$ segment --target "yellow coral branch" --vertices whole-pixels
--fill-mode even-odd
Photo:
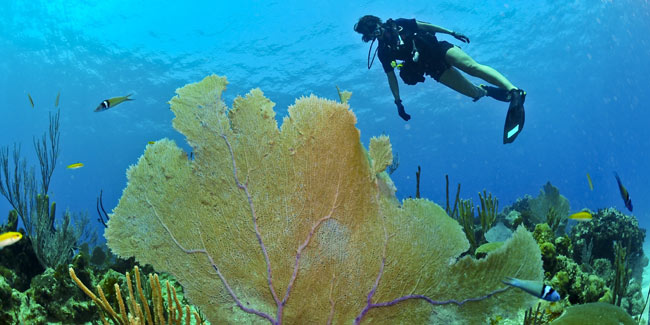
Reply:
[[[129,273],[127,271],[126,276],[129,294],[131,312],[127,314],[126,307],[119,285],[115,283],[116,298],[119,306],[120,314],[118,315],[110,305],[103,291],[99,285],[97,286],[98,296],[88,289],[78,278],[72,268],[69,269],[70,276],[80,289],[96,303],[102,313],[108,314],[113,322],[120,325],[142,325],[146,322],[139,304],[134,300],[133,289]],[[167,281],[167,302],[170,308],[169,319],[166,319],[164,313],[164,305],[162,293],[162,288],[157,274],[150,274],[149,277],[151,289],[151,298],[153,303],[155,322],[148,307],[146,308],[148,316],[146,320],[148,324],[152,325],[156,324],[161,325],[176,323],[174,324],[180,324],[183,316],[182,311],[183,309],[177,296],[175,289],[173,289],[173,298],[172,298],[169,281]],[[147,303],[141,286],[138,267],[136,265],[135,269],[137,289],[140,294],[141,302],[146,305]],[[189,306],[186,306],[186,319],[187,325],[191,321],[192,315]],[[194,312],[196,324],[203,324],[200,316]],[[172,307],[175,302],[179,312],[178,317],[173,316],[175,309]],[[102,316],[102,322],[107,325],[110,323]]]
[[[100,286],[98,284],[96,288],[97,290],[99,295],[105,309],[114,320],[120,324],[122,323],[120,322],[119,321],[119,317],[115,312],[108,302]]]
[[[80,289],[96,303],[101,310],[107,312],[112,311],[109,306],[104,305],[104,302],[100,299],[86,287],[76,275],[73,269],[69,267],[69,273],[71,277]],[[119,324],[119,318],[113,313],[109,314],[114,321]],[[105,320],[102,316],[102,319],[105,323]]]
[[[148,324],[154,324],[151,312],[148,304],[143,292],[141,284],[141,280],[140,276],[139,269],[136,265],[134,269],[136,283],[136,287],[139,294],[143,308],[146,313],[146,317]]]
[[[126,324],[128,324],[128,318],[124,304],[120,290],[119,285],[115,282],[114,287],[119,307],[120,313],[122,317],[122,321]]]

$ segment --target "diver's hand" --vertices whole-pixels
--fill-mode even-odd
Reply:
[[[462,34],[456,32],[452,32],[451,35],[452,36],[457,39],[465,43],[470,43],[470,41],[468,37]]]
[[[399,116],[406,121],[410,120],[410,115],[406,113],[403,105],[401,99],[394,100],[397,107]]]

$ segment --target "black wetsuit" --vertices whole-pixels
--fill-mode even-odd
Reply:
[[[445,60],[446,52],[455,45],[445,41],[438,41],[434,34],[426,32],[419,31],[417,24],[415,19],[400,19],[390,20],[387,23],[389,27],[385,32],[389,34],[390,41],[379,41],[378,52],[378,57],[382,65],[385,72],[393,71],[391,64],[392,61],[397,60],[405,61],[406,74],[421,74],[425,73],[438,81],[442,73],[446,70],[451,67]],[[413,46],[414,42],[419,54],[418,62],[413,62],[414,51]],[[408,82],[405,78],[405,71],[400,71],[400,75],[407,84],[414,84],[415,82]],[[423,82],[424,78],[421,76],[417,82]],[[390,28],[393,22],[396,28]],[[399,33],[399,38],[395,33]]]

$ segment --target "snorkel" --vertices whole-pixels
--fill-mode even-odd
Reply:
[[[358,23],[354,25],[354,30],[358,32],[362,33],[362,40],[365,42],[371,41],[368,53],[367,62],[367,66],[369,70],[371,68],[377,53],[378,47],[376,48],[371,61],[370,57],[372,50],[374,44],[378,37],[382,36],[383,30],[382,24],[377,23],[375,28],[372,32],[368,33],[363,31],[359,29],[359,25]]]

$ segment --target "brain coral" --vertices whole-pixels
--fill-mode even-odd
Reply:
[[[437,205],[425,199],[407,200],[400,205],[384,170],[391,156],[388,138],[374,139],[369,154],[360,142],[359,132],[355,127],[356,118],[347,105],[311,96],[297,100],[278,129],[272,103],[257,88],[245,96],[236,98],[231,109],[227,108],[220,96],[226,85],[225,79],[213,75],[177,90],[177,95],[170,102],[175,116],[173,126],[185,136],[195,152],[193,161],[172,141],[164,139],[148,146],[136,165],[130,167],[127,173],[129,183],[111,217],[106,234],[109,247],[120,256],[135,256],[139,262],[152,264],[157,271],[171,272],[183,286],[190,300],[213,322],[244,323],[287,323],[296,324],[364,322],[383,323],[413,323],[440,322],[482,323],[492,314],[508,315],[528,306],[532,297],[517,290],[507,290],[499,281],[505,276],[540,280],[542,276],[540,252],[531,234],[521,228],[501,247],[480,260],[459,256],[470,247],[460,226]]]

